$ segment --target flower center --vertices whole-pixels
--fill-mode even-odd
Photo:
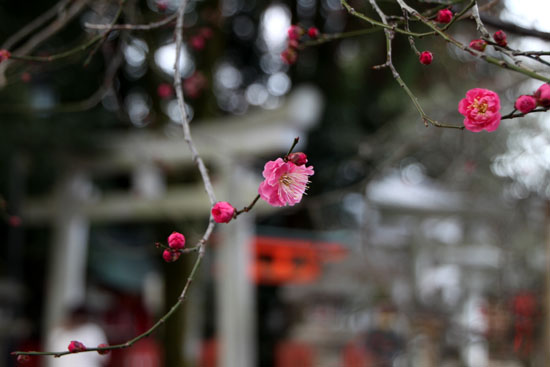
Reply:
[[[279,180],[280,183],[286,186],[290,186],[291,185],[293,181],[291,177],[287,174],[285,174],[281,176]]]
[[[478,98],[475,98],[473,104],[473,108],[477,110],[479,114],[480,113],[486,113],[488,107],[488,103],[486,101],[480,102]]]

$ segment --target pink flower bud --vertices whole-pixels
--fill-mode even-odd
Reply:
[[[295,50],[291,48],[287,48],[281,53],[281,57],[284,63],[291,65],[295,63],[296,63],[297,57],[298,56],[296,51]]]
[[[11,57],[11,53],[8,51],[4,49],[0,49],[0,63],[10,58]]]
[[[31,359],[29,355],[18,355],[16,360],[18,364],[24,365],[29,363]]]
[[[550,107],[550,85],[545,83],[538,88],[534,95],[534,96],[537,100],[537,104],[544,107]]]
[[[193,36],[190,40],[191,47],[196,50],[199,51],[205,48],[205,40],[202,36],[198,35],[195,36]]]
[[[164,1],[160,1],[158,2],[157,2],[156,6],[159,11],[162,12],[166,11],[167,7],[167,3]]]
[[[307,162],[307,156],[305,153],[301,152],[296,152],[288,155],[287,160],[299,166],[305,165]]]
[[[304,33],[304,31],[300,26],[296,25],[291,25],[288,30],[287,32],[288,34],[288,38],[292,40],[299,40],[299,39]]]
[[[202,27],[201,29],[200,27],[199,33],[203,38],[207,40],[213,37],[213,32],[211,28],[207,27]]]
[[[314,27],[310,27],[307,33],[309,37],[314,39],[318,37],[319,36],[319,32],[318,28]]]
[[[165,99],[172,97],[173,93],[173,89],[171,85],[167,83],[162,83],[158,85],[157,90],[157,94],[160,98]]]
[[[475,39],[470,42],[469,47],[475,50],[482,52],[484,51],[487,45],[486,41],[485,41],[481,39]]]
[[[30,82],[32,78],[31,74],[27,72],[24,72],[21,74],[21,78],[22,82],[26,83]]]
[[[179,258],[181,254],[182,253],[172,250],[165,249],[167,250],[164,250],[162,257],[163,256],[164,261],[168,262],[168,263],[177,261]]]
[[[178,232],[174,232],[168,236],[168,244],[171,249],[178,250],[182,249],[185,247],[185,243],[186,241],[184,235]]]
[[[207,87],[207,80],[203,73],[199,71],[195,71],[190,77],[184,80],[183,85],[184,94],[193,99],[197,98],[201,95],[203,90]]]
[[[235,209],[230,203],[226,202],[217,202],[213,207],[211,211],[213,217],[216,223],[226,223],[230,222],[233,217],[235,213]]]
[[[20,226],[22,222],[20,217],[19,216],[11,215],[8,219],[8,224],[12,227],[18,227]]]
[[[500,30],[499,30],[494,33],[493,38],[495,42],[496,43],[500,46],[505,47],[507,46],[507,37],[504,31]]]
[[[451,22],[453,15],[453,13],[448,9],[441,9],[443,10],[439,10],[438,15],[437,13],[436,21],[440,23],[444,23],[445,24]]]
[[[288,47],[293,49],[297,49],[299,46],[299,42],[297,40],[293,40],[291,38],[288,42]]]
[[[516,99],[514,107],[522,113],[525,114],[531,111],[536,107],[537,103],[536,99],[532,96],[528,95],[523,95],[519,97]]]
[[[106,354],[110,353],[110,350],[97,350],[98,354],[102,355],[106,355]],[[99,344],[97,348],[105,348],[109,347],[109,345],[102,343],[103,344]]]
[[[74,353],[81,352],[86,350],[86,348],[83,343],[76,341],[71,341],[68,347],[69,352]]]
[[[433,59],[433,56],[431,52],[427,51],[423,51],[420,55],[419,59],[420,63],[424,65],[428,65],[432,63]]]

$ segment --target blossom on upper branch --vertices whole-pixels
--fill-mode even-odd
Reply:
[[[458,111],[465,116],[464,123],[466,129],[474,132],[478,132],[484,129],[489,132],[494,131],[498,128],[501,119],[500,108],[500,100],[498,94],[490,90],[479,88],[475,88],[468,91],[465,98],[460,101],[458,107]]]
[[[274,161],[270,161],[265,164],[263,172],[264,181],[260,184],[258,192],[261,198],[269,203],[270,205],[279,207],[287,205],[292,206],[300,202],[309,182],[309,176],[313,175],[314,171],[312,166],[307,167],[304,165],[299,166],[289,161],[287,162],[280,158]]]

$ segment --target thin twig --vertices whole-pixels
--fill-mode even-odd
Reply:
[[[122,13],[124,5],[126,1],[127,0],[119,0],[119,6],[115,15],[112,20],[110,24],[109,23],[110,27],[102,34],[102,38],[101,38],[90,52],[83,65],[85,67],[87,66],[97,51],[105,41],[109,35],[112,30],[112,28],[114,25],[118,20]]]
[[[146,24],[116,24],[111,27],[107,24],[99,24],[85,23],[85,27],[92,29],[96,29],[100,30],[102,29],[123,30],[150,30],[162,27],[168,24],[176,19],[178,13],[175,13],[159,21]]]
[[[5,49],[9,49],[31,33],[43,25],[57,14],[64,10],[64,8],[73,0],[61,0],[48,10],[33,20],[11,36],[4,42],[0,48]]]

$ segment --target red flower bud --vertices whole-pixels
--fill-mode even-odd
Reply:
[[[288,47],[290,48],[297,49],[299,46],[299,42],[297,40],[289,39],[288,43]]]
[[[157,90],[157,95],[162,99],[167,99],[173,96],[173,89],[171,85],[167,83],[162,83],[158,85]]]
[[[428,65],[432,63],[433,59],[433,56],[431,52],[427,51],[424,51],[420,54],[419,59],[420,63],[424,65]]]
[[[181,254],[182,253],[172,250],[171,250],[165,249],[162,256],[164,260],[164,261],[168,262],[168,263],[177,261],[179,258]]]
[[[190,43],[192,48],[198,51],[204,49],[205,45],[205,39],[200,35],[196,35],[191,38]]]
[[[213,37],[213,32],[211,28],[207,27],[203,27],[199,30],[199,34],[205,39],[209,39]]]
[[[500,46],[505,47],[507,46],[507,37],[504,31],[500,30],[499,30],[495,32],[493,36],[494,41]]]
[[[290,48],[288,48],[281,53],[281,57],[284,63],[291,65],[295,63],[297,59],[297,53],[294,49]]]
[[[11,53],[7,50],[3,49],[0,49],[0,62],[2,62],[10,58],[11,57]]]
[[[80,342],[76,341],[71,341],[68,347],[69,352],[74,353],[84,351],[86,350],[86,348],[84,344]]]
[[[230,222],[233,218],[235,212],[235,208],[231,204],[227,202],[218,202],[212,207],[211,213],[216,223],[226,223]]]
[[[299,40],[299,39],[304,33],[304,31],[300,26],[296,25],[291,25],[288,30],[287,32],[288,34],[288,38],[291,40]]]
[[[296,152],[288,155],[287,160],[293,163],[298,166],[301,166],[306,164],[307,162],[307,156],[305,153],[301,152]]]
[[[18,364],[25,365],[23,364],[28,364],[30,361],[31,360],[29,355],[18,355],[16,360]]]
[[[110,350],[97,350],[98,354],[103,355],[110,353]],[[97,348],[105,348],[109,347],[109,345],[102,343],[103,344],[99,344]]]
[[[519,97],[516,99],[514,107],[522,113],[525,114],[531,111],[535,108],[537,104],[537,100],[532,96],[527,95],[523,95]]]
[[[310,27],[307,32],[309,37],[312,38],[317,38],[319,35],[319,30],[315,27]]]
[[[174,232],[168,236],[168,244],[171,249],[177,250],[182,249],[185,247],[185,243],[186,241],[184,235],[178,232]]]
[[[545,83],[538,88],[534,95],[534,96],[537,100],[537,104],[544,107],[550,107],[550,85]]]
[[[439,10],[438,15],[437,13],[436,21],[440,23],[444,23],[445,24],[451,22],[453,15],[453,13],[448,9],[441,9],[443,10]]]
[[[481,39],[475,39],[470,42],[469,47],[475,50],[482,52],[484,51],[487,45],[486,41],[485,41]]]

